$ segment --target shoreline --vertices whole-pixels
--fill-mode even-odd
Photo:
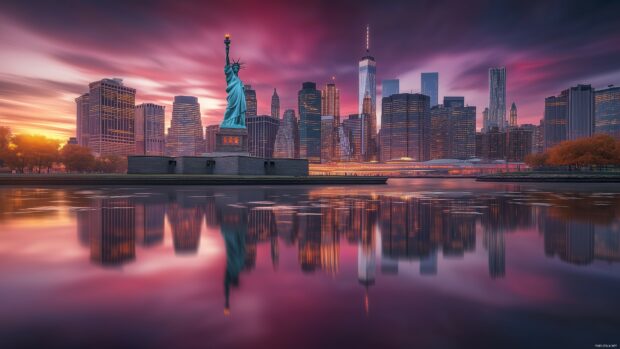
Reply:
[[[377,176],[306,176],[302,177],[286,176],[244,176],[196,175],[153,175],[131,174],[33,174],[19,175],[12,174],[8,175],[0,175],[0,186],[23,185],[150,185],[353,185],[386,184],[389,177]]]
[[[620,183],[620,173],[547,173],[543,172],[539,173],[533,172],[517,172],[513,173],[488,175],[478,176],[475,181],[484,182],[504,182],[555,183]]]

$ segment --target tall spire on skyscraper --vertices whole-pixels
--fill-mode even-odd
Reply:
[[[280,111],[280,100],[276,90],[276,88],[274,88],[274,90],[271,101],[271,117],[279,119]]]
[[[366,52],[369,53],[369,38],[370,34],[369,32],[370,28],[369,30],[369,25],[367,25],[366,28]]]

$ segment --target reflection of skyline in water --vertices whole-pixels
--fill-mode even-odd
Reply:
[[[519,229],[535,228],[544,236],[544,254],[575,265],[588,264],[596,260],[620,262],[620,236],[615,216],[619,203],[616,196],[566,197],[545,193],[500,193],[493,195],[418,193],[411,195],[374,194],[342,197],[340,192],[321,191],[281,197],[273,189],[225,196],[212,191],[178,191],[160,195],[115,198],[95,197],[88,201],[89,209],[77,212],[78,239],[82,245],[91,247],[91,260],[104,265],[127,263],[135,258],[135,244],[148,248],[163,241],[165,215],[171,227],[175,253],[196,253],[199,247],[203,222],[208,226],[221,229],[224,236],[231,230],[243,235],[244,247],[243,270],[251,271],[256,263],[258,244],[269,243],[273,268],[277,269],[279,261],[279,244],[296,245],[300,269],[304,272],[322,271],[328,274],[338,274],[340,261],[340,243],[358,245],[358,281],[365,285],[373,285],[378,262],[382,274],[398,274],[398,262],[417,261],[420,275],[437,275],[439,258],[459,259],[475,251],[477,226],[482,232],[482,246],[487,250],[489,275],[492,279],[504,277],[506,272],[505,235]],[[572,213],[590,202],[598,203],[594,217]]]

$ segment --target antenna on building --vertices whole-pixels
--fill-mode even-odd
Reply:
[[[369,50],[369,25],[367,25],[366,28],[366,51],[368,54]]]

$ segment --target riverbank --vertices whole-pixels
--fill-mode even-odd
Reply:
[[[380,176],[306,176],[302,177],[284,176],[229,176],[207,175],[154,175],[132,174],[36,174],[18,175],[13,174],[9,175],[0,175],[0,185],[355,185],[386,184],[389,178]]]
[[[515,172],[478,176],[475,181],[488,182],[534,182],[577,183],[620,183],[620,173],[608,172],[594,172],[590,173],[584,172],[539,172],[534,171],[530,172]]]

